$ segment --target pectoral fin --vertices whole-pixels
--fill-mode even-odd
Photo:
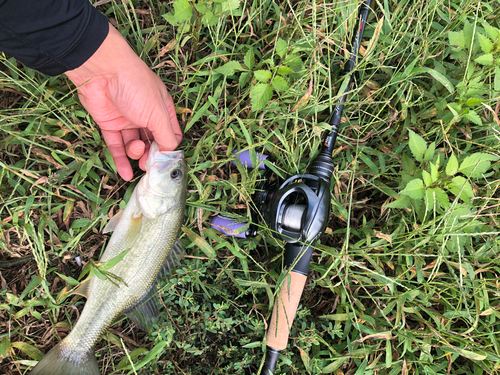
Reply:
[[[123,210],[120,210],[119,212],[110,219],[108,223],[103,230],[104,235],[105,234],[111,232],[113,232],[118,224],[123,214]]]
[[[75,290],[70,293],[80,295],[88,299],[89,295],[89,287],[91,278],[87,278],[89,279],[84,280]]]

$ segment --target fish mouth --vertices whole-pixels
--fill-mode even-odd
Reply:
[[[154,150],[153,159],[155,163],[174,162],[180,159],[184,159],[184,152],[183,150],[173,151],[162,151]]]
[[[148,158],[146,162],[146,171],[149,171],[154,165],[158,166],[159,165],[163,165],[162,169],[166,168],[168,165],[172,165],[174,163],[179,162],[184,159],[184,150],[168,151],[160,151],[157,143],[154,140],[151,144]]]

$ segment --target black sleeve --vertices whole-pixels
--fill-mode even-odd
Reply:
[[[57,75],[76,68],[80,66],[92,56],[102,43],[108,34],[109,28],[106,17],[94,8],[88,0],[0,0],[0,50],[16,58],[27,66],[49,75]]]

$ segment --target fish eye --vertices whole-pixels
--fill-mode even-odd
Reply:
[[[171,178],[176,179],[176,180],[181,178],[182,176],[182,171],[179,169],[177,168],[172,170],[170,176],[171,174]]]

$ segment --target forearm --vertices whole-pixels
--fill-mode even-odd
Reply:
[[[76,68],[80,66],[92,56],[108,35],[108,23],[106,18],[101,14],[86,0],[0,0],[0,50],[11,55],[29,67],[50,75],[57,75]]]

